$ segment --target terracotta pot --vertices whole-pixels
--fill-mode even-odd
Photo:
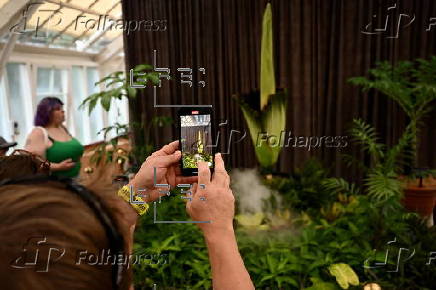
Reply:
[[[404,191],[404,197],[402,202],[406,209],[410,211],[417,212],[423,217],[427,217],[431,215],[436,201],[436,186],[426,186],[422,187],[412,186],[408,186]]]

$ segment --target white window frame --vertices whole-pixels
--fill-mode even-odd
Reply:
[[[106,63],[102,65],[85,56],[65,56],[18,52],[13,52],[9,59],[8,63],[19,63],[25,65],[20,67],[20,80],[23,91],[23,96],[31,96],[22,102],[24,105],[23,112],[25,116],[26,129],[33,128],[33,117],[36,110],[37,102],[37,74],[38,68],[50,68],[67,70],[66,77],[62,77],[62,81],[67,81],[67,89],[66,93],[60,94],[54,94],[50,93],[51,96],[65,95],[67,120],[66,125],[73,136],[76,134],[76,126],[73,111],[77,109],[73,107],[73,103],[72,80],[73,76],[72,71],[73,66],[78,66],[82,68],[80,73],[84,84],[84,94],[88,95],[87,69],[92,67],[96,69],[98,75],[98,79],[110,72],[120,70],[124,70],[124,65],[123,61],[116,63]],[[6,106],[5,112],[2,112],[2,120],[10,121],[7,125],[2,127],[7,127],[9,135],[4,137],[9,141],[14,141],[15,138],[13,124],[11,121],[11,111],[9,97],[9,92],[6,69],[3,75],[3,80],[5,97],[3,102]],[[91,134],[89,126],[85,126],[92,120],[85,110],[83,116],[84,139],[83,143],[87,145],[91,144]],[[108,126],[109,122],[108,112],[101,110],[102,116],[102,128]],[[127,122],[129,118],[128,102],[122,105],[121,111],[126,112]],[[104,84],[100,84],[100,91],[105,89]],[[31,132],[20,131],[21,134],[27,134]],[[20,144],[16,147],[21,148],[25,144]],[[114,103],[113,106],[120,105]],[[94,144],[96,140],[92,140]]]
[[[13,123],[10,116],[10,108],[8,94],[6,84],[7,86],[7,80],[5,76],[5,74],[3,74],[3,76],[0,80],[0,90],[3,90],[0,94],[1,98],[0,102],[2,105],[2,114],[5,122],[2,121],[1,124],[2,128],[1,133],[3,138],[4,137],[9,143],[10,141],[15,142],[15,137],[13,127]]]
[[[25,147],[20,141],[22,140],[17,140],[13,123],[11,120],[11,113],[12,109],[9,100],[9,93],[10,91],[6,67],[5,66],[3,77],[4,84],[4,88],[6,96],[7,112],[8,120],[10,123],[10,130],[11,138],[14,142],[18,142],[20,147]],[[16,63],[20,65],[19,68],[20,82],[22,85],[22,98],[27,95],[32,95],[31,87],[31,83],[28,82],[29,77],[29,72],[27,68],[27,64],[24,62],[15,61],[10,63]],[[22,99],[22,103],[24,104],[23,113],[24,118],[25,128],[19,128],[20,132],[20,136],[26,135],[31,132],[28,130],[33,127],[33,120],[32,116],[34,115],[32,110],[32,106],[28,104],[27,100]],[[25,141],[25,137],[22,139]]]

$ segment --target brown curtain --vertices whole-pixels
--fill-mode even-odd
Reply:
[[[272,0],[276,81],[278,88],[288,88],[290,93],[287,111],[287,131],[291,131],[293,136],[346,136],[353,118],[360,117],[376,126],[382,140],[393,145],[402,132],[406,119],[400,108],[385,97],[374,93],[363,94],[355,87],[347,83],[347,78],[365,75],[376,61],[385,60],[395,63],[400,60],[411,60],[436,55],[435,35],[436,27],[430,32],[426,31],[431,17],[436,17],[436,2],[432,0],[408,1],[341,0]],[[158,104],[212,104],[215,111],[215,127],[220,121],[220,151],[226,152],[230,140],[230,153],[225,155],[228,163],[233,167],[251,167],[256,165],[253,146],[239,106],[231,97],[236,94],[248,94],[259,88],[260,44],[262,15],[267,1],[235,0],[127,0],[122,2],[125,20],[167,20],[167,31],[137,31],[125,36],[125,49],[128,69],[142,63],[152,64],[153,50],[157,50],[157,66],[170,68],[173,81],[162,80],[162,87],[157,90]],[[283,148],[277,167],[277,171],[290,172],[312,156],[316,156],[336,175],[354,177],[358,175],[357,168],[348,169],[341,160],[341,153],[351,153],[359,158],[363,157],[349,141],[348,146],[342,149],[322,147],[309,151],[305,148]],[[175,109],[153,107],[153,90],[149,88],[131,103],[131,121],[148,122],[155,115],[171,115],[176,119]],[[436,154],[432,146],[436,140],[436,113],[433,111],[422,133],[420,148],[420,166],[436,167]],[[397,8],[391,11],[391,19],[397,21],[401,13],[415,16],[414,22],[406,28],[408,18],[403,18],[398,38],[386,38],[395,34],[395,25],[390,25],[387,32],[379,35],[368,35],[361,32],[370,21],[381,28],[388,8],[397,2]],[[159,145],[177,138],[177,128],[156,128],[153,134]],[[189,67],[193,69],[193,88],[180,83],[180,75],[176,68]],[[194,85],[200,80],[206,80],[206,87]],[[198,70],[201,66],[207,70],[204,77]],[[236,144],[245,130],[248,135]],[[374,13],[380,17],[373,18]]]

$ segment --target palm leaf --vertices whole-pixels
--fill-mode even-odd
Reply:
[[[336,192],[345,193],[353,195],[357,195],[361,194],[359,189],[355,184],[351,184],[345,180],[341,178],[326,178],[321,182],[322,186],[328,190]]]
[[[367,186],[368,194],[374,201],[379,202],[384,202],[388,200],[397,196],[401,196],[402,190],[401,182],[398,180],[397,175],[393,172],[385,173],[378,170],[374,170],[373,172],[369,174],[365,181],[365,185]]]
[[[377,136],[374,128],[360,119],[353,119],[353,127],[350,134],[354,137],[354,140],[362,145],[364,150],[368,152],[372,156],[374,160],[377,164],[384,155],[384,151],[385,147],[384,144],[377,143]]]

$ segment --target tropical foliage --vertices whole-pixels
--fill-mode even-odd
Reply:
[[[371,161],[371,167],[362,166],[365,170],[367,176],[365,180],[368,194],[378,200],[386,200],[395,196],[401,196],[402,192],[402,186],[398,177],[402,172],[403,167],[401,162],[414,153],[409,146],[411,141],[414,137],[414,133],[413,126],[409,125],[405,130],[403,134],[399,139],[397,144],[389,148],[385,144],[379,143],[375,129],[370,125],[359,119],[354,119],[351,133],[356,143],[360,144],[363,150],[369,157]]]
[[[410,141],[413,152],[413,158],[409,160],[411,167],[416,167],[416,151],[420,126],[422,126],[424,118],[435,108],[436,92],[436,55],[427,60],[423,59],[419,59],[414,62],[407,61],[403,61],[394,66],[385,61],[378,63],[376,68],[368,70],[370,77],[356,77],[349,80],[352,84],[360,86],[365,90],[375,89],[387,96],[398,104],[408,116],[410,120],[409,126],[412,131],[413,137]]]
[[[114,125],[106,127],[102,129],[98,132],[98,135],[103,134],[103,138],[104,142],[103,142],[96,147],[93,154],[90,159],[90,164],[99,164],[102,162],[106,163],[114,161],[114,156],[117,155],[117,162],[122,163],[131,161],[130,160],[127,154],[118,154],[118,141],[122,136],[126,136],[129,130],[127,125],[116,122]],[[108,134],[115,131],[115,137],[108,140]],[[110,150],[107,150],[107,145],[111,145]]]
[[[239,247],[246,266],[257,289],[348,289],[362,289],[363,285],[369,282],[378,283],[384,289],[430,289],[436,281],[434,276],[435,264],[426,266],[434,244],[433,240],[436,236],[435,229],[427,229],[415,214],[407,214],[399,204],[400,197],[395,195],[391,199],[379,201],[376,197],[365,195],[357,186],[340,179],[336,180],[327,177],[320,180],[329,199],[321,206],[321,210],[295,209],[290,206],[295,215],[286,228],[278,230],[271,226],[274,221],[261,216],[258,222],[244,226],[238,218],[237,235]],[[155,283],[158,289],[211,289],[211,275],[206,246],[200,231],[193,224],[177,224],[153,223],[153,212],[142,218],[135,236],[135,253],[168,254],[168,263],[161,265],[134,265],[136,289],[150,289]],[[163,198],[161,203],[157,203],[157,220],[173,220],[184,221],[189,219],[185,211],[185,205],[176,191],[171,196]],[[407,257],[400,261],[398,272],[394,272],[400,247],[414,250],[415,254],[411,259],[404,261]],[[390,255],[384,267],[371,267],[384,261],[388,241],[397,241],[389,246]],[[305,201],[305,195],[298,195],[298,203],[311,205],[313,201]],[[298,184],[292,183],[288,190],[293,191]],[[335,214],[330,214],[334,204],[337,209]]]
[[[104,85],[105,89],[86,98],[82,103],[79,108],[88,108],[88,113],[90,114],[98,103],[99,101],[105,111],[109,111],[111,106],[112,100],[116,99],[120,100],[124,98],[135,98],[137,94],[138,89],[131,85],[131,79],[134,80],[134,84],[140,87],[145,87],[150,84],[157,85],[159,82],[159,74],[153,70],[153,65],[142,64],[137,66],[129,73],[132,75],[126,76],[126,72],[120,71],[112,73],[95,83],[95,85]]]
[[[280,193],[281,203],[273,196],[262,212],[249,215],[237,214],[237,240],[245,264],[257,289],[361,289],[366,283],[376,283],[384,289],[431,289],[436,282],[436,263],[431,263],[431,254],[436,236],[435,227],[429,229],[417,214],[407,213],[401,204],[401,185],[397,177],[401,173],[403,160],[410,154],[408,145],[414,134],[413,128],[408,126],[396,144],[390,147],[379,142],[375,129],[361,120],[355,119],[350,133],[371,161],[368,165],[361,164],[365,174],[364,184],[360,187],[341,178],[332,178],[319,162],[311,160],[288,177],[275,177],[264,181],[271,189]],[[211,289],[211,274],[204,239],[193,224],[154,224],[150,216],[144,217],[135,238],[135,250],[141,252],[167,252],[171,258],[167,265],[138,265],[134,267],[137,289],[146,289],[154,284],[163,289]],[[186,220],[185,206],[176,192],[158,205],[158,215],[161,219]],[[287,222],[286,226],[277,227],[277,218]],[[273,209],[275,215],[264,214]],[[406,257],[401,258],[402,252],[408,253]]]
[[[114,123],[114,125],[102,128],[98,134],[103,133],[103,138],[104,142],[97,147],[91,159],[91,163],[99,163],[104,160],[107,162],[112,162],[114,158],[114,154],[117,150],[118,139],[122,136],[127,136],[132,129],[137,140],[142,141],[135,145],[132,151],[129,155],[121,155],[117,157],[117,160],[132,162],[133,164],[129,171],[135,172],[146,158],[154,151],[155,145],[151,137],[151,131],[153,127],[163,127],[172,124],[173,121],[171,117],[163,116],[153,116],[149,122],[131,122],[130,128],[125,124]],[[148,85],[157,85],[159,82],[159,74],[153,70],[153,66],[146,64],[140,64],[130,71],[128,77],[124,71],[119,71],[112,73],[95,83],[95,85],[104,85],[104,89],[97,93],[88,96],[80,105],[78,109],[87,109],[90,115],[99,102],[106,112],[110,110],[113,100],[132,99],[136,98],[137,94],[137,90],[143,89]],[[117,136],[108,140],[107,136],[114,131]],[[112,150],[106,150],[106,145],[112,145]],[[135,86],[130,83],[133,82]]]

